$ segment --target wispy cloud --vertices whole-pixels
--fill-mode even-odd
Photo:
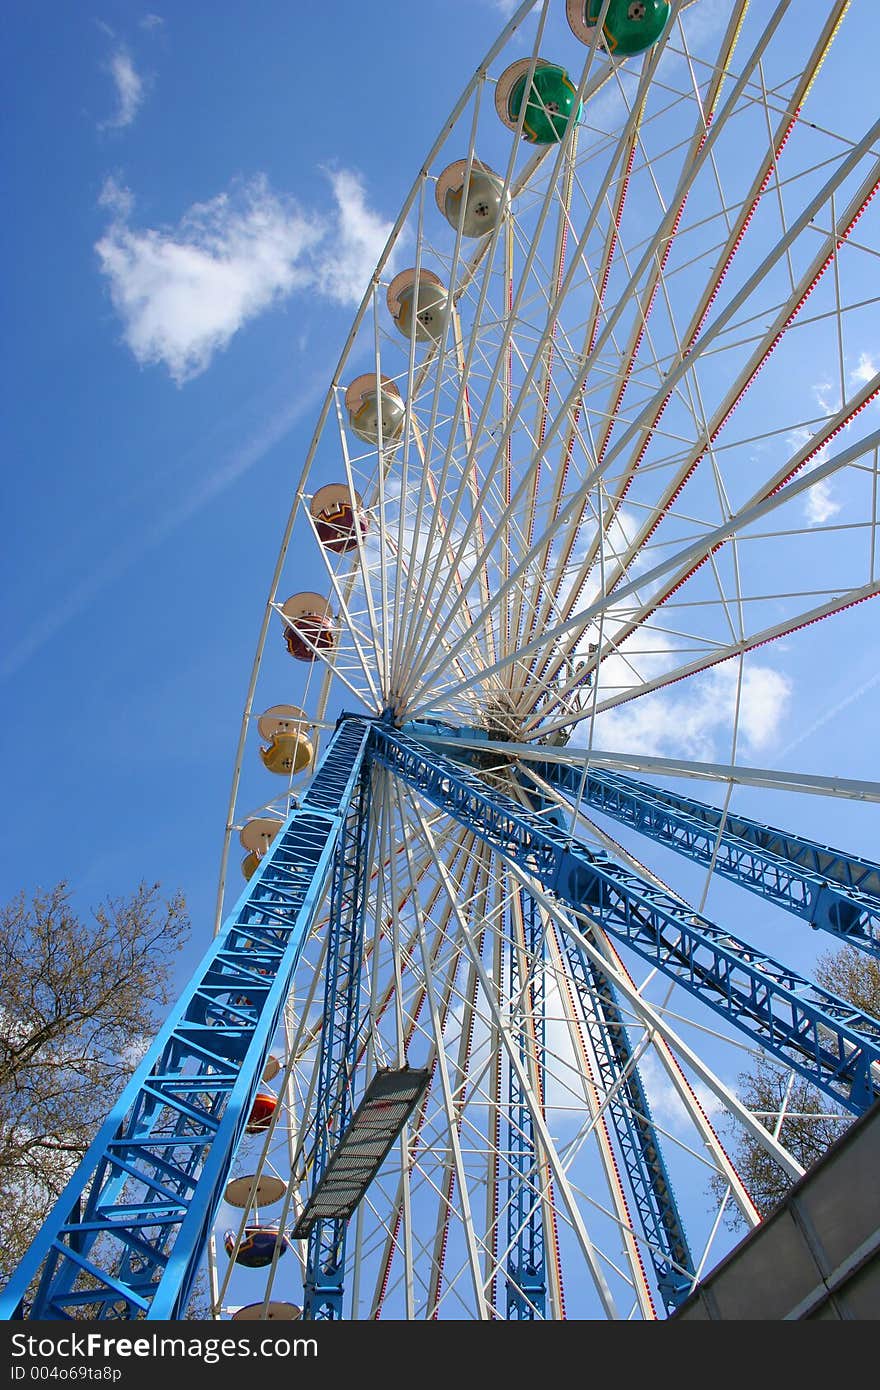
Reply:
[[[701,0],[700,5],[691,5],[686,9],[680,8],[678,13],[683,28],[687,37],[689,50],[694,53],[716,39],[729,21],[730,7],[726,0]]]
[[[876,376],[878,369],[872,354],[862,352],[855,368],[850,373],[851,382],[855,385],[865,385]]]
[[[840,509],[840,504],[834,497],[830,479],[822,479],[813,484],[803,500],[803,513],[809,526],[821,526],[831,519]],[[839,408],[838,395],[831,383],[826,380],[812,384],[812,393],[822,413],[828,417]],[[788,443],[793,451],[798,451],[808,444],[813,435],[813,431],[803,426],[799,426],[788,433]],[[811,472],[828,459],[828,445],[818,451],[807,467],[807,472]]]
[[[807,494],[804,508],[807,521],[809,525],[823,525],[841,510],[841,504],[834,499],[830,483],[826,478],[816,482]],[[817,458],[817,464],[823,460]]]
[[[308,289],[344,306],[359,303],[392,225],[369,208],[359,175],[342,170],[329,174],[336,215],[300,208],[291,198],[274,193],[262,175],[189,210],[176,227],[138,229],[132,223],[133,201],[129,192],[108,179],[100,201],[111,213],[111,223],[96,246],[101,271],[108,278],[112,302],[123,324],[123,337],[139,364],[163,364],[178,385],[200,374],[245,324],[291,293]]]
[[[842,505],[837,499],[830,479],[822,479],[813,484],[803,500],[803,510],[807,523],[812,526],[822,526],[841,511]],[[841,404],[841,388],[833,386],[829,381],[822,381],[812,385],[812,392],[823,415],[829,416],[839,409]],[[849,386],[853,388],[864,386],[876,376],[878,370],[874,355],[863,350],[859,355],[856,366],[848,372]],[[812,430],[802,426],[791,431],[787,437],[793,450],[801,449],[812,437]],[[826,461],[830,451],[825,445],[810,462],[807,471],[811,471]]]
[[[144,82],[136,70],[130,52],[121,44],[114,51],[107,64],[107,69],[113,81],[116,93],[117,107],[114,115],[101,123],[101,129],[120,129],[130,125],[134,120],[143,102],[144,96]]]
[[[651,695],[597,716],[595,737],[604,747],[636,747],[648,754],[663,756],[681,756],[710,761],[729,749],[736,704],[737,664],[729,661],[706,672],[698,682]],[[787,677],[769,666],[754,664],[744,670],[739,715],[739,746],[742,752],[755,752],[772,744],[783,727],[793,687]],[[625,684],[625,675],[616,676],[609,668],[607,681]]]
[[[325,249],[317,269],[317,286],[328,298],[344,305],[357,305],[361,300],[368,280],[385,245],[391,225],[367,206],[365,191],[360,177],[351,171],[328,171],[337,211],[337,225],[333,245]]]
[[[821,525],[830,520],[840,509],[840,503],[835,500],[830,479],[820,479],[813,484],[804,497],[803,512],[808,524],[812,526]],[[813,431],[801,425],[789,433],[788,440],[793,451],[798,451],[805,447],[813,437]],[[818,451],[807,467],[807,472],[811,472],[828,460],[829,450],[827,445]]]
[[[91,558],[85,575],[66,586],[62,597],[41,613],[17,641],[9,645],[0,659],[0,680],[8,678],[20,669],[64,628],[90,606],[102,591],[114,583],[257,464],[292,428],[297,421],[317,404],[324,388],[324,380],[316,378],[302,383],[302,389],[242,443],[220,455],[219,461],[213,463],[209,474],[196,479],[191,487],[175,498],[174,503],[141,530],[127,531],[124,541]]]
[[[880,683],[880,672],[877,672],[854,691],[830,707],[816,720],[805,729],[801,730],[798,735],[779,752],[779,759],[783,758],[827,724],[845,709],[862,698]]]
[[[264,179],[257,179],[241,190],[192,207],[176,229],[136,229],[129,224],[131,203],[115,186],[105,187],[102,202],[114,208],[114,220],[96,246],[103,274],[109,279],[112,302],[123,323],[124,340],[140,364],[163,363],[178,384],[200,374],[245,322],[310,278],[304,257],[320,238],[320,229],[288,203],[272,194]]]
[[[654,1117],[658,1123],[671,1132],[681,1135],[692,1133],[692,1121],[678,1091],[654,1054],[648,1051],[639,1064],[639,1069]],[[702,1082],[692,1078],[690,1085],[704,1113],[711,1121],[722,1114],[722,1106],[717,1096]]]

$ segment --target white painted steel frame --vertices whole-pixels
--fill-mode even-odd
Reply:
[[[709,79],[690,52],[678,5],[658,47],[631,65],[635,90],[593,44],[575,84],[586,109],[558,145],[517,164],[525,101],[502,176],[504,193],[528,203],[528,217],[514,211],[472,250],[457,227],[443,261],[451,296],[436,347],[417,347],[415,329],[390,349],[382,302],[383,274],[405,228],[415,231],[415,272],[438,254],[429,225],[431,180],[452,129],[462,131],[467,188],[496,71],[529,13],[539,14],[528,61],[533,72],[551,10],[547,1],[521,4],[460,97],[410,190],[354,321],[321,411],[284,533],[251,672],[235,763],[218,898],[219,913],[264,651],[298,514],[319,544],[308,506],[317,448],[332,418],[348,487],[361,490],[375,529],[343,564],[322,552],[342,631],[342,650],[318,658],[307,676],[317,734],[339,683],[373,714],[391,706],[410,717],[478,710],[507,690],[521,715],[517,736],[487,746],[500,759],[571,758],[538,739],[580,725],[585,763],[719,782],[729,796],[736,785],[878,802],[880,783],[742,766],[736,750],[745,653],[877,594],[878,430],[821,459],[816,456],[880,393],[880,373],[847,396],[844,325],[855,304],[845,294],[838,252],[878,186],[877,123],[848,144],[810,194],[795,201],[781,158],[849,3],[837,0],[821,23],[806,64],[786,91],[768,86],[767,60],[791,2],[778,3],[744,58],[740,54],[747,4],[733,5]],[[553,901],[516,867],[505,868],[461,829],[447,827],[383,773],[377,786],[372,931],[364,956],[375,1025],[363,1059],[367,1072],[422,1041],[436,1070],[431,1094],[400,1139],[395,1192],[369,1195],[356,1216],[353,1315],[378,1317],[400,1291],[406,1317],[464,1308],[479,1318],[498,1316],[506,1251],[497,1233],[505,1160],[500,1141],[502,1063],[520,1075],[548,1177],[532,1195],[544,1213],[550,1315],[564,1316],[566,1290],[557,1222],[572,1234],[604,1315],[653,1317],[654,1297],[607,1123],[596,1063],[565,965],[566,937],[608,972],[639,1032],[637,1055],[655,1058],[687,1115],[693,1152],[721,1179],[749,1225],[756,1210],[688,1078],[696,1078],[793,1178],[799,1166],[705,1061],[702,1042],[688,1043],[667,1003],[651,1003],[603,932]],[[799,324],[833,324],[841,402],[744,503],[728,497],[722,430],[817,281],[832,266],[833,306]],[[760,522],[839,473],[870,473],[870,553],[861,582],[789,594],[800,610],[760,627],[746,618],[747,606],[777,595],[750,592],[742,546]],[[594,747],[596,717],[736,657],[737,701],[729,762],[698,762]],[[500,922],[519,885],[539,903],[566,1045],[540,1059],[513,1034],[503,992]],[[379,441],[372,466],[352,443],[340,399],[359,339],[367,338],[377,380],[391,359],[407,412],[400,440]],[[600,692],[598,678],[573,716],[580,682],[565,664],[593,623],[600,633],[593,671],[633,632],[695,642],[695,655],[652,677],[623,649],[634,685]],[[711,174],[724,226],[700,295],[677,328],[677,281],[666,270],[687,201]],[[683,171],[668,197],[650,166],[651,97],[664,95],[663,119],[681,96],[662,64],[681,55],[694,98],[682,128]],[[601,149],[602,171],[588,216],[575,226],[572,201],[588,197],[577,149],[592,101],[609,82],[623,98],[624,122]],[[745,102],[764,116],[767,137],[748,189],[729,204],[721,143]],[[318,950],[291,1032],[285,1084],[308,1114],[317,1037],[312,999],[323,964]],[[753,216],[765,193],[777,206],[781,235],[712,318],[716,295],[753,233]],[[713,572],[719,624],[712,637],[692,633],[667,601],[703,563]],[[587,1116],[574,1142],[559,1145],[549,1130],[539,1077],[571,1077]],[[673,515],[691,529],[668,545],[658,530],[684,480],[705,457],[722,522],[678,506]],[[673,472],[632,536],[616,534],[631,478]],[[641,178],[652,185],[662,213],[640,245],[624,244],[621,220]],[[699,372],[734,346],[738,368],[720,399],[706,406]],[[749,321],[751,298],[781,267],[788,283],[771,322]],[[607,1204],[578,1189],[574,1168],[587,1137],[594,1143]],[[291,1182],[282,1219],[301,1201],[304,1131],[290,1138]],[[590,282],[595,297],[582,322],[570,327],[564,314],[578,285]],[[592,422],[591,372],[615,400],[597,435]],[[620,1237],[614,1253],[594,1240],[590,1212],[601,1207]],[[670,400],[686,413],[696,439],[660,422]],[[676,361],[653,333],[654,305],[671,332]],[[629,1288],[633,1309],[619,1307],[607,1271]],[[794,258],[807,232],[819,247],[800,270]],[[484,1177],[475,1180],[468,1144],[483,1143]],[[709,1230],[699,1265],[710,1260],[724,1205]],[[600,594],[580,604],[586,583],[598,567]],[[817,532],[779,523],[778,541]],[[457,1268],[446,1267],[457,1230],[464,1238]],[[440,1161],[431,1152],[441,1121],[448,1151]],[[432,1274],[423,1300],[417,1265],[428,1258]],[[644,457],[648,443],[663,436],[659,466]],[[626,393],[647,366],[634,414]],[[717,555],[728,541],[734,561],[728,578]],[[519,438],[529,453],[525,466],[513,456]],[[603,242],[598,265],[589,264],[596,236]],[[456,743],[486,754],[485,740]],[[485,443],[503,401],[491,449]]]

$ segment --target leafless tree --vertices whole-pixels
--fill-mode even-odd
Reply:
[[[784,1114],[777,1138],[805,1169],[817,1162],[853,1119],[853,1115],[836,1104],[815,1086],[764,1056],[739,1076],[738,1095],[770,1131],[775,1133],[780,1113]],[[819,984],[874,1017],[880,1019],[880,962],[850,944],[819,957],[815,974]],[[731,1155],[762,1217],[784,1199],[792,1180],[752,1136],[737,1128],[732,1138]],[[729,1223],[734,1230],[745,1227],[736,1209],[731,1203],[727,1208]],[[711,1184],[716,1199],[725,1187],[719,1178]]]
[[[84,921],[72,907],[70,888],[63,881],[47,892],[37,891],[29,901],[23,893],[0,909],[0,1280],[9,1278],[141,1057],[169,1001],[174,959],[188,937],[190,925],[182,897],[161,898],[159,885],[141,884],[129,898],[108,899]]]

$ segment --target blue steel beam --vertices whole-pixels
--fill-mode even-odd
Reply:
[[[340,724],[300,807],[292,812],[197,969],[184,994],[125,1089],[12,1279],[0,1295],[0,1317],[52,1320],[76,1317],[182,1319],[235,1153],[242,1136],[300,953],[323,896],[335,850],[362,765],[369,734],[369,723],[348,718]]]
[[[375,724],[372,756],[508,859],[516,863],[563,902],[590,915],[605,928],[764,1048],[854,1113],[861,1113],[880,1096],[880,1022],[710,921],[602,853],[592,851],[507,796],[491,791],[471,770],[427,748],[405,734]]]
[[[649,1104],[616,992],[609,977],[572,936],[566,935],[561,945],[568,956],[572,984],[578,995],[606,1096],[611,1097],[607,1107],[616,1134],[620,1156],[657,1280],[658,1289],[667,1311],[672,1313],[693,1288],[694,1262],[664,1159],[661,1138],[653,1123]],[[543,805],[543,796],[526,787],[530,801],[540,809]],[[553,821],[559,828],[566,824],[557,809]]]
[[[738,815],[726,816],[716,807],[611,771],[591,769],[586,773],[574,758],[571,764],[557,761],[534,764],[535,773],[560,790],[695,861],[806,920],[813,928],[822,929],[880,959],[880,865]]]
[[[327,1170],[335,1143],[346,1133],[353,1111],[353,1080],[360,1037],[360,987],[365,909],[369,877],[368,840],[370,802],[370,773],[366,765],[362,771],[357,796],[352,800],[342,836],[337,845],[332,880],[321,1043],[321,1062],[315,1108],[315,1141],[311,1189],[314,1194]],[[324,1219],[318,1220],[309,1232],[302,1317],[309,1320],[337,1320],[342,1317],[347,1219]]]
[[[508,1258],[506,1270],[507,1320],[543,1320],[546,1308],[546,1282],[542,1187],[532,1115],[515,1069],[511,1066],[508,1077],[508,1145],[510,1169],[507,1215]],[[520,1059],[527,1073],[543,1054],[545,1040],[544,975],[543,965],[544,941],[542,926],[534,898],[520,892],[518,915],[512,905],[507,914],[510,927],[508,947],[511,1011],[511,1025],[519,1038]]]
[[[652,1120],[650,1107],[617,997],[608,975],[586,954],[574,938],[566,935],[563,943],[594,1049],[605,1093],[614,1097],[608,1106],[641,1226],[647,1240],[659,1290],[668,1313],[674,1310],[693,1289],[694,1264],[663,1156],[660,1139]]]

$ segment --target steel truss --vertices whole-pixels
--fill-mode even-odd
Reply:
[[[606,973],[591,960],[573,938],[567,937],[563,942],[573,982],[579,992],[606,1096],[612,1097],[609,1107],[643,1231],[647,1239],[659,1290],[668,1311],[673,1311],[693,1289],[695,1268],[643,1084],[615,990]]]
[[[508,1077],[508,1140],[510,1167],[507,1230],[509,1251],[506,1283],[508,1320],[532,1320],[545,1318],[547,1286],[546,1281],[543,1206],[541,1198],[543,1164],[538,1149],[532,1116],[518,1073],[511,1067]],[[544,1046],[544,1009],[543,932],[536,903],[532,897],[520,892],[511,902],[508,915],[510,928],[508,939],[509,987],[512,1026],[519,1040],[519,1053],[524,1072],[531,1075],[535,1093],[541,1095],[543,1087],[540,1059]]]
[[[332,881],[319,1082],[315,1113],[314,1154],[311,1194],[317,1193],[335,1147],[345,1132],[353,1113],[354,1075],[361,1038],[360,989],[365,905],[369,878],[368,845],[370,798],[370,769],[363,765],[356,796],[350,804],[343,832],[337,844]],[[342,1316],[347,1219],[321,1218],[309,1230],[303,1314],[306,1319],[335,1320]]]
[[[606,855],[589,849],[502,793],[490,793],[476,774],[398,731],[375,726],[374,756],[433,803],[467,826],[505,858],[516,863],[565,904],[587,915],[803,1076],[854,1113],[862,1113],[880,1094],[880,1023],[717,925]]]
[[[53,1320],[78,1317],[176,1319],[184,1316],[233,1158],[241,1139],[300,954],[323,895],[366,748],[370,725],[350,719],[340,725],[299,808],[292,812],[194,975],[175,1010],[123,1092],[16,1273],[0,1297],[0,1316]]]
[[[586,847],[554,824],[483,782],[474,770],[382,721],[343,715],[310,787],[277,836],[165,1027],[114,1109],[0,1302],[4,1317],[182,1318],[299,957],[330,883],[330,900],[321,1055],[313,1146],[312,1195],[318,1190],[353,1112],[356,1064],[364,1049],[360,1002],[365,911],[370,871],[371,765],[375,760],[444,811],[559,902],[600,925],[854,1113],[862,1111],[880,1094],[880,1024],[738,939],[611,858]],[[506,1316],[513,1321],[545,1317],[548,1290],[545,1155],[523,1087],[528,1076],[538,1097],[542,1094],[545,928],[536,898],[518,888],[507,902],[509,999],[521,1066],[509,1079]],[[561,941],[661,1295],[669,1312],[693,1286],[694,1266],[622,1011],[610,979],[573,934]],[[304,1300],[306,1318],[342,1317],[347,1218],[320,1218],[310,1229]],[[727,828],[731,843],[751,837],[756,862],[776,848],[804,849],[805,842],[769,830],[735,817]],[[862,897],[874,883],[862,862],[837,854],[838,882],[849,872]],[[627,779],[627,796],[652,812],[666,795],[656,790],[656,803]],[[575,770],[556,762],[554,778],[570,791]]]
[[[534,771],[566,794],[631,827],[806,920],[811,924],[880,958],[880,865],[738,815],[728,814],[708,804],[611,771],[588,769],[573,754],[571,763],[557,761],[533,765]]]

